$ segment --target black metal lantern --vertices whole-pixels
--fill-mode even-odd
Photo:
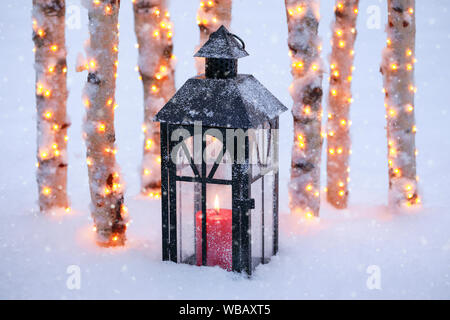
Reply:
[[[267,262],[278,250],[278,116],[288,109],[251,75],[237,74],[237,59],[248,55],[242,40],[221,26],[194,56],[206,58],[205,74],[189,79],[157,114],[155,119],[160,122],[161,138],[162,220],[162,260],[201,265],[217,265],[228,270],[251,273],[258,264]]]

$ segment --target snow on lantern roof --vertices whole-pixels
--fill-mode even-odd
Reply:
[[[232,128],[255,128],[264,123],[275,118],[288,109],[257,80],[251,75],[240,74],[235,77],[227,79],[217,79],[207,78],[203,75],[191,78],[185,83],[156,115],[155,120],[171,124],[192,125],[197,121],[201,121],[204,126]]]
[[[245,50],[245,46],[242,40],[238,37],[232,34],[231,34],[223,25],[210,35],[208,40],[198,51],[194,56],[195,57],[213,58],[226,59],[238,59],[249,55]],[[236,40],[237,38],[241,43]]]

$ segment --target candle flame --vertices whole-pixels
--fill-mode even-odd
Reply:
[[[220,209],[220,207],[219,198],[217,194],[216,194],[214,202],[214,208],[218,213]]]

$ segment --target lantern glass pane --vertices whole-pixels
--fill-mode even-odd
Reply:
[[[270,128],[268,122],[265,125],[253,130],[249,130],[249,138],[250,146],[249,148],[250,162],[252,165],[252,177],[254,178],[260,175],[266,173],[264,169],[272,165],[271,156],[271,133]]]
[[[195,175],[191,163],[194,159],[193,148],[193,141],[194,141],[193,137],[189,137],[176,145],[176,162],[177,176],[181,176],[194,177]]]
[[[200,197],[195,188],[196,183],[190,182],[184,182],[178,181],[176,186],[177,192],[177,229],[178,237],[177,241],[178,261],[186,263],[195,264],[195,200]]]
[[[263,177],[264,191],[265,196],[263,200],[264,204],[263,228],[264,238],[264,257],[265,263],[271,257],[273,253],[274,229],[274,206],[273,208],[274,200],[274,177],[273,170]]]
[[[207,176],[211,178],[218,179],[222,179],[231,180],[231,160],[229,152],[224,148],[223,141],[221,137],[217,138],[210,135],[206,135],[206,147],[204,153],[204,157],[207,167]]]
[[[251,246],[252,268],[255,268],[262,261],[263,253],[263,213],[264,207],[263,196],[262,179],[260,178],[251,184],[251,198],[253,198],[255,202],[255,209],[250,210],[251,228]]]

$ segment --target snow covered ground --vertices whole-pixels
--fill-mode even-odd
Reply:
[[[292,119],[288,112],[281,117],[281,210],[280,251],[270,264],[259,267],[251,280],[216,268],[198,267],[161,262],[160,217],[159,202],[138,196],[142,140],[140,126],[143,115],[141,84],[134,69],[137,62],[131,0],[122,1],[120,28],[117,128],[118,160],[127,184],[126,201],[133,222],[128,231],[129,240],[125,248],[103,249],[94,246],[88,207],[89,203],[85,149],[81,134],[84,111],[80,96],[87,74],[75,73],[76,54],[83,51],[83,43],[87,37],[87,11],[75,0],[67,0],[67,38],[70,94],[68,108],[72,124],[69,131],[69,190],[73,212],[45,218],[38,213],[35,174],[35,111],[33,58],[31,35],[31,1],[1,1],[0,24],[0,145],[2,153],[0,160],[0,299],[23,298],[66,299],[93,298],[122,299],[136,298],[185,299],[275,299],[330,298],[334,299],[431,298],[450,299],[450,172],[450,140],[448,136],[450,101],[448,57],[450,50],[449,2],[445,0],[417,1],[417,63],[416,75],[418,91],[416,98],[418,169],[424,207],[416,212],[397,214],[387,213],[387,170],[385,125],[381,75],[378,70],[385,39],[386,3],[380,0],[361,0],[353,88],[352,124],[353,151],[351,163],[351,201],[349,210],[337,211],[323,202],[320,221],[294,221],[288,214],[287,193],[292,135]],[[287,31],[283,1],[234,0],[232,31],[244,39],[250,56],[240,60],[240,72],[253,74],[290,109],[292,103],[287,89],[291,81],[290,64],[286,42]],[[198,0],[172,0],[170,10],[175,27],[174,44],[178,63],[176,71],[177,88],[195,72],[192,54],[198,39],[198,30],[195,21]],[[321,9],[322,17],[320,31],[324,44],[323,55],[327,66],[333,0],[323,0]],[[80,290],[69,290],[66,284],[70,265],[77,265],[82,273]],[[371,266],[380,271],[381,289],[370,290],[366,284]]]

